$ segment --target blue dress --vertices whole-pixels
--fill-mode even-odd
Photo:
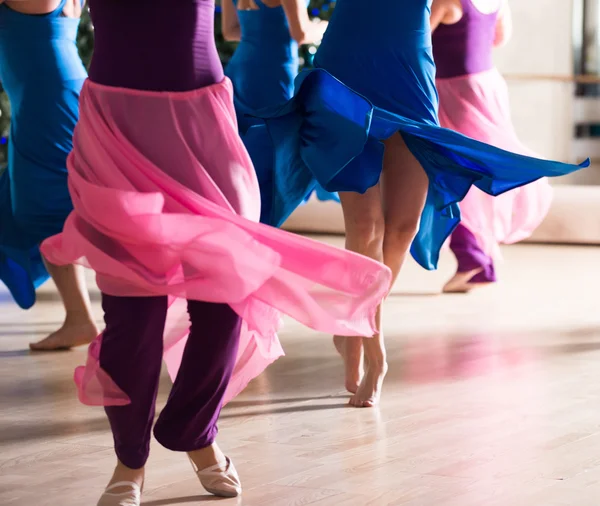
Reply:
[[[237,10],[242,35],[241,40],[225,70],[226,75],[231,79],[234,89],[234,102],[240,134],[250,154],[260,180],[264,182],[273,171],[273,149],[270,141],[265,144],[264,139],[247,133],[250,127],[264,123],[252,116],[257,110],[282,104],[292,98],[294,91],[294,80],[298,73],[298,43],[291,37],[287,19],[283,7],[269,7],[260,1],[255,0],[259,10]],[[328,194],[318,186],[317,193],[320,199],[337,200],[337,196]],[[233,3],[237,8],[237,0]]]
[[[256,112],[265,123],[254,128],[254,136],[272,144],[275,151],[273,173],[260,181],[265,222],[278,227],[314,188],[318,181],[329,192],[348,191],[363,193],[379,181],[383,162],[383,141],[399,131],[408,147],[421,164],[429,177],[429,190],[418,233],[411,247],[412,256],[426,269],[437,268],[440,248],[460,221],[459,203],[473,184],[490,195],[497,195],[547,176],[561,176],[590,165],[588,160],[579,166],[532,158],[507,152],[440,127],[437,116],[438,101],[429,21],[431,0],[338,0],[327,31],[315,58],[315,69],[302,72],[296,79],[294,97],[284,104]]]
[[[12,112],[8,152],[8,167],[0,177],[0,280],[7,286],[16,302],[23,308],[30,308],[35,302],[35,289],[49,278],[39,250],[40,243],[45,239],[62,231],[64,222],[72,208],[67,183],[66,159],[72,147],[72,136],[78,117],[78,101],[80,90],[86,77],[86,71],[78,55],[76,37],[79,20],[61,15],[67,0],[62,0],[58,8],[47,15],[27,15],[12,10],[5,4],[0,5],[0,80],[9,97]]]
[[[226,75],[231,79],[234,89],[234,101],[240,134],[245,134],[250,127],[262,122],[251,116],[256,110],[285,102],[293,96],[295,78],[298,72],[298,44],[291,37],[286,16],[282,7],[268,7],[259,0],[255,0],[259,10],[237,10],[241,31],[241,40],[225,70]],[[233,3],[237,8],[237,0]]]

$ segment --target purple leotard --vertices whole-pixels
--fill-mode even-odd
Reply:
[[[481,13],[473,4],[471,0],[461,0],[463,13],[462,17],[457,23],[449,25],[440,24],[434,31],[432,37],[434,58],[436,65],[436,78],[448,78],[479,73],[493,68],[492,49],[493,51],[498,12],[487,14]]]
[[[90,12],[95,28],[95,47],[89,74],[90,80],[103,85],[150,91],[188,91],[220,82],[223,78],[223,71],[214,40],[214,0],[178,0],[172,3],[161,0],[89,0]]]
[[[463,16],[457,23],[450,25],[440,24],[433,33],[432,37],[434,58],[436,65],[436,77],[442,79],[474,74],[492,69],[493,65],[492,53],[496,31],[498,12],[487,14],[481,13],[473,4],[471,0],[461,0]],[[474,235],[463,225],[459,224],[451,237],[450,246],[458,261],[458,272],[466,272],[479,268],[483,268],[481,272],[471,279],[471,283],[483,283],[496,281],[493,259],[482,251]]]

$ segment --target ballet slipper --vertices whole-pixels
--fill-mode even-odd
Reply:
[[[190,459],[195,472],[205,490],[215,496],[228,498],[240,496],[242,492],[241,483],[237,472],[232,461],[226,456],[226,461],[203,469],[199,470],[191,458]]]
[[[141,496],[141,488],[137,483],[129,481],[122,481],[111,484],[107,487],[97,503],[97,506],[140,506]],[[123,492],[115,492],[113,491],[119,488],[126,488],[130,489]]]

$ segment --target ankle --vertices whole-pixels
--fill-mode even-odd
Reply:
[[[211,445],[200,449],[188,452],[189,457],[197,467],[200,470],[225,462],[226,458],[222,451],[216,443],[212,443]]]
[[[143,484],[145,476],[145,466],[137,469],[130,468],[125,465],[120,461],[118,461],[112,476],[109,482],[109,485],[119,482],[132,482],[136,483],[141,487]]]
[[[71,326],[79,326],[90,325],[95,327],[95,323],[91,314],[87,311],[67,311],[63,325],[64,327]]]

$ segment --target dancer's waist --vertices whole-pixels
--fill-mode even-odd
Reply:
[[[153,2],[143,5],[136,2],[92,2],[91,11],[95,27],[95,46],[89,77],[95,82],[110,86],[153,91],[188,91],[220,82],[223,78],[223,71],[214,40],[214,3],[209,0],[183,2],[173,5],[163,2]]]

